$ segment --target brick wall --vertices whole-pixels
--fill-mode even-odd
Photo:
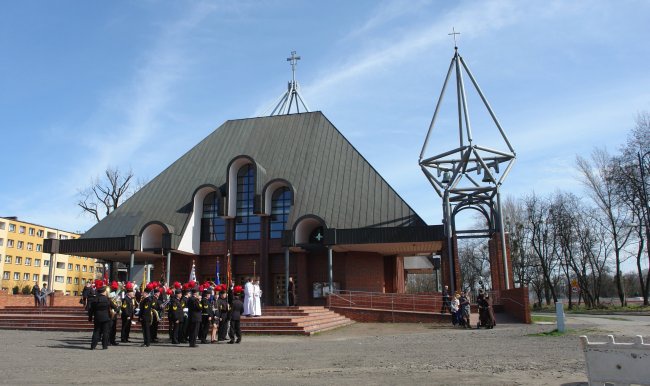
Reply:
[[[499,233],[495,233],[488,242],[489,251],[490,267],[492,283],[492,288],[496,290],[503,290],[506,288],[505,281],[505,271],[502,250],[501,237]],[[510,288],[514,288],[514,278],[512,274],[512,267],[509,247],[508,236],[506,233],[506,250],[508,270],[508,280]]]
[[[520,322],[529,324],[533,321],[531,319],[528,288],[526,287],[522,288],[512,288],[508,290],[504,290],[500,291],[500,300],[504,312],[513,317]]]
[[[385,292],[385,282],[384,259],[382,255],[374,253],[354,252],[348,252],[345,257],[345,282],[342,283],[342,289],[358,291],[381,292]],[[335,273],[335,281],[338,281]]]
[[[400,311],[368,310],[348,308],[341,308],[331,307],[330,309],[355,321],[360,322],[383,322],[406,323],[430,323],[442,325],[451,325],[451,317],[448,313],[443,315],[439,314],[412,312]]]
[[[452,288],[451,283],[449,263],[449,259],[447,249],[447,243],[444,239],[442,243],[441,260],[441,267],[440,269],[442,285],[449,285],[450,290]],[[461,283],[460,266],[458,252],[458,248],[457,237],[455,234],[452,238],[453,257],[454,265],[455,278],[453,287],[456,291],[460,289]]]
[[[7,307],[19,306],[20,307],[30,307],[34,306],[34,299],[32,295],[13,295],[5,291],[0,291],[0,309]],[[79,303],[80,296],[68,296],[57,293],[54,297],[52,306],[57,307],[72,307],[77,306],[82,307]],[[50,304],[52,297],[48,298],[48,306]]]

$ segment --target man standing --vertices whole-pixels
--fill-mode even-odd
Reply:
[[[122,302],[121,309],[121,320],[122,324],[121,329],[121,342],[125,343],[129,342],[129,338],[132,321],[136,308],[136,304],[134,296],[133,284],[131,282],[127,282],[125,286],[126,296]]]
[[[49,294],[48,288],[47,287],[47,283],[43,283],[40,294],[40,303],[43,307],[47,306],[47,297]]]
[[[244,305],[240,299],[241,287],[235,287],[232,307],[230,315],[230,324],[229,335],[230,339],[229,344],[240,343],[242,335],[241,333],[240,320],[241,314],[243,313]]]
[[[94,324],[91,346],[91,350],[95,350],[101,335],[102,345],[102,349],[107,349],[109,344],[109,332],[111,319],[109,314],[110,304],[109,300],[105,295],[106,288],[101,280],[97,280],[96,287],[98,288],[97,293],[96,300],[92,303],[88,312],[88,320],[93,322]]]
[[[182,320],[184,315],[180,300],[182,296],[182,291],[179,289],[175,289],[175,296],[170,298],[169,306],[168,321],[170,325],[171,334],[171,338],[172,344],[179,344],[179,334]]]
[[[449,289],[447,285],[445,285],[442,292],[442,299],[441,314],[443,314],[447,311],[451,312],[451,300],[449,292]]]
[[[202,344],[207,344],[207,335],[210,327],[212,323],[213,311],[212,306],[209,300],[210,291],[206,289],[202,290],[202,295],[200,303],[201,313],[201,320],[199,336],[200,340]]]
[[[253,313],[254,304],[253,301],[253,295],[254,289],[253,282],[253,278],[249,277],[245,285],[244,290],[244,315],[248,317]]]
[[[158,332],[159,323],[161,319],[163,310],[162,309],[162,300],[160,296],[160,289],[156,287],[153,291],[153,296],[151,305],[152,307],[152,318],[150,330],[151,342],[158,343],[159,341],[157,336]]]
[[[295,290],[295,284],[292,277],[290,275],[288,285],[288,296],[289,306],[294,306],[296,305]]]
[[[92,290],[90,280],[88,280],[85,285],[83,290],[82,291],[82,303],[84,307],[84,309],[88,310],[88,301]]]
[[[151,342],[151,326],[153,318],[153,304],[154,300],[153,297],[149,296],[151,289],[148,287],[144,289],[144,293],[139,307],[140,309],[139,315],[139,319],[141,323],[141,327],[143,335],[143,341],[142,347],[149,347]]]
[[[219,297],[217,305],[219,322],[218,333],[218,342],[226,341],[227,332],[230,319],[230,306],[227,299],[227,292],[223,290],[219,292]]]
[[[180,299],[180,307],[183,313],[183,316],[180,329],[180,334],[179,343],[187,343],[188,340],[189,330],[188,303],[189,303],[188,290],[186,286],[183,286],[182,292],[182,296]]]
[[[197,347],[196,342],[199,331],[202,315],[199,296],[198,291],[195,287],[191,291],[192,295],[189,299],[187,304],[188,308],[189,324],[189,347]]]
[[[253,286],[253,308],[251,314],[256,317],[262,316],[261,315],[261,299],[262,291],[260,285],[259,278],[257,278]]]
[[[40,288],[38,284],[36,283],[32,289],[31,292],[34,298],[34,306],[36,307],[40,306],[40,302],[41,303],[39,298],[40,294]]]

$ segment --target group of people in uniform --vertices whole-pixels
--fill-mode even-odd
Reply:
[[[148,347],[153,343],[158,343],[158,326],[166,313],[169,326],[169,339],[173,345],[188,343],[190,347],[197,347],[197,341],[203,344],[208,344],[208,334],[210,334],[210,343],[240,343],[242,338],[240,322],[242,314],[246,316],[244,302],[239,298],[245,289],[240,286],[217,284],[208,281],[200,285],[195,281],[190,281],[184,284],[177,282],[168,287],[163,283],[153,282],[146,285],[141,292],[131,281],[121,284],[114,281],[109,285],[103,280],[97,280],[90,287],[86,301],[89,321],[94,322],[91,349],[95,349],[101,340],[103,350],[110,345],[119,345],[116,340],[118,319],[122,320],[120,340],[123,344],[130,342],[131,327],[138,321],[141,326],[143,337],[143,347]]]

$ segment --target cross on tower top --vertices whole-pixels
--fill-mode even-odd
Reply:
[[[453,36],[454,44],[455,47],[453,48],[457,49],[456,35],[460,35],[460,32],[456,32],[454,27],[452,27],[452,33],[447,34]]]
[[[297,63],[297,61],[301,59],[301,57],[296,55],[296,51],[292,51],[291,53],[291,57],[285,59],[291,63],[292,71],[292,81],[295,82],[295,70]]]

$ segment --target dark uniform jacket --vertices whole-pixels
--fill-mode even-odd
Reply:
[[[188,310],[188,315],[190,319],[190,321],[200,321],[202,316],[202,310],[200,302],[200,300],[194,297],[190,297],[188,300],[187,306]]]
[[[239,299],[234,299],[232,305],[232,307],[230,317],[231,320],[240,320],[241,318],[241,314],[243,314],[244,307],[243,302]]]
[[[170,322],[181,321],[183,320],[183,308],[180,301],[176,297],[172,297],[168,305],[168,318]]]
[[[224,320],[229,319],[229,316],[230,306],[227,300],[228,299],[225,299],[219,298],[217,302],[217,317]]]
[[[136,302],[135,298],[129,298],[127,295],[122,301],[121,310],[122,319],[125,319],[129,317],[133,318],[135,310],[136,306]]]
[[[201,311],[203,316],[213,317],[214,315],[214,310],[211,303],[208,298],[202,298],[200,302]]]
[[[140,321],[149,325],[152,323],[153,317],[153,309],[155,301],[154,297],[143,297],[140,303],[140,308],[139,319]]]
[[[111,306],[109,299],[105,295],[101,294],[96,296],[95,300],[90,306],[88,311],[89,321],[93,320],[97,323],[100,323],[110,321],[109,310]]]

